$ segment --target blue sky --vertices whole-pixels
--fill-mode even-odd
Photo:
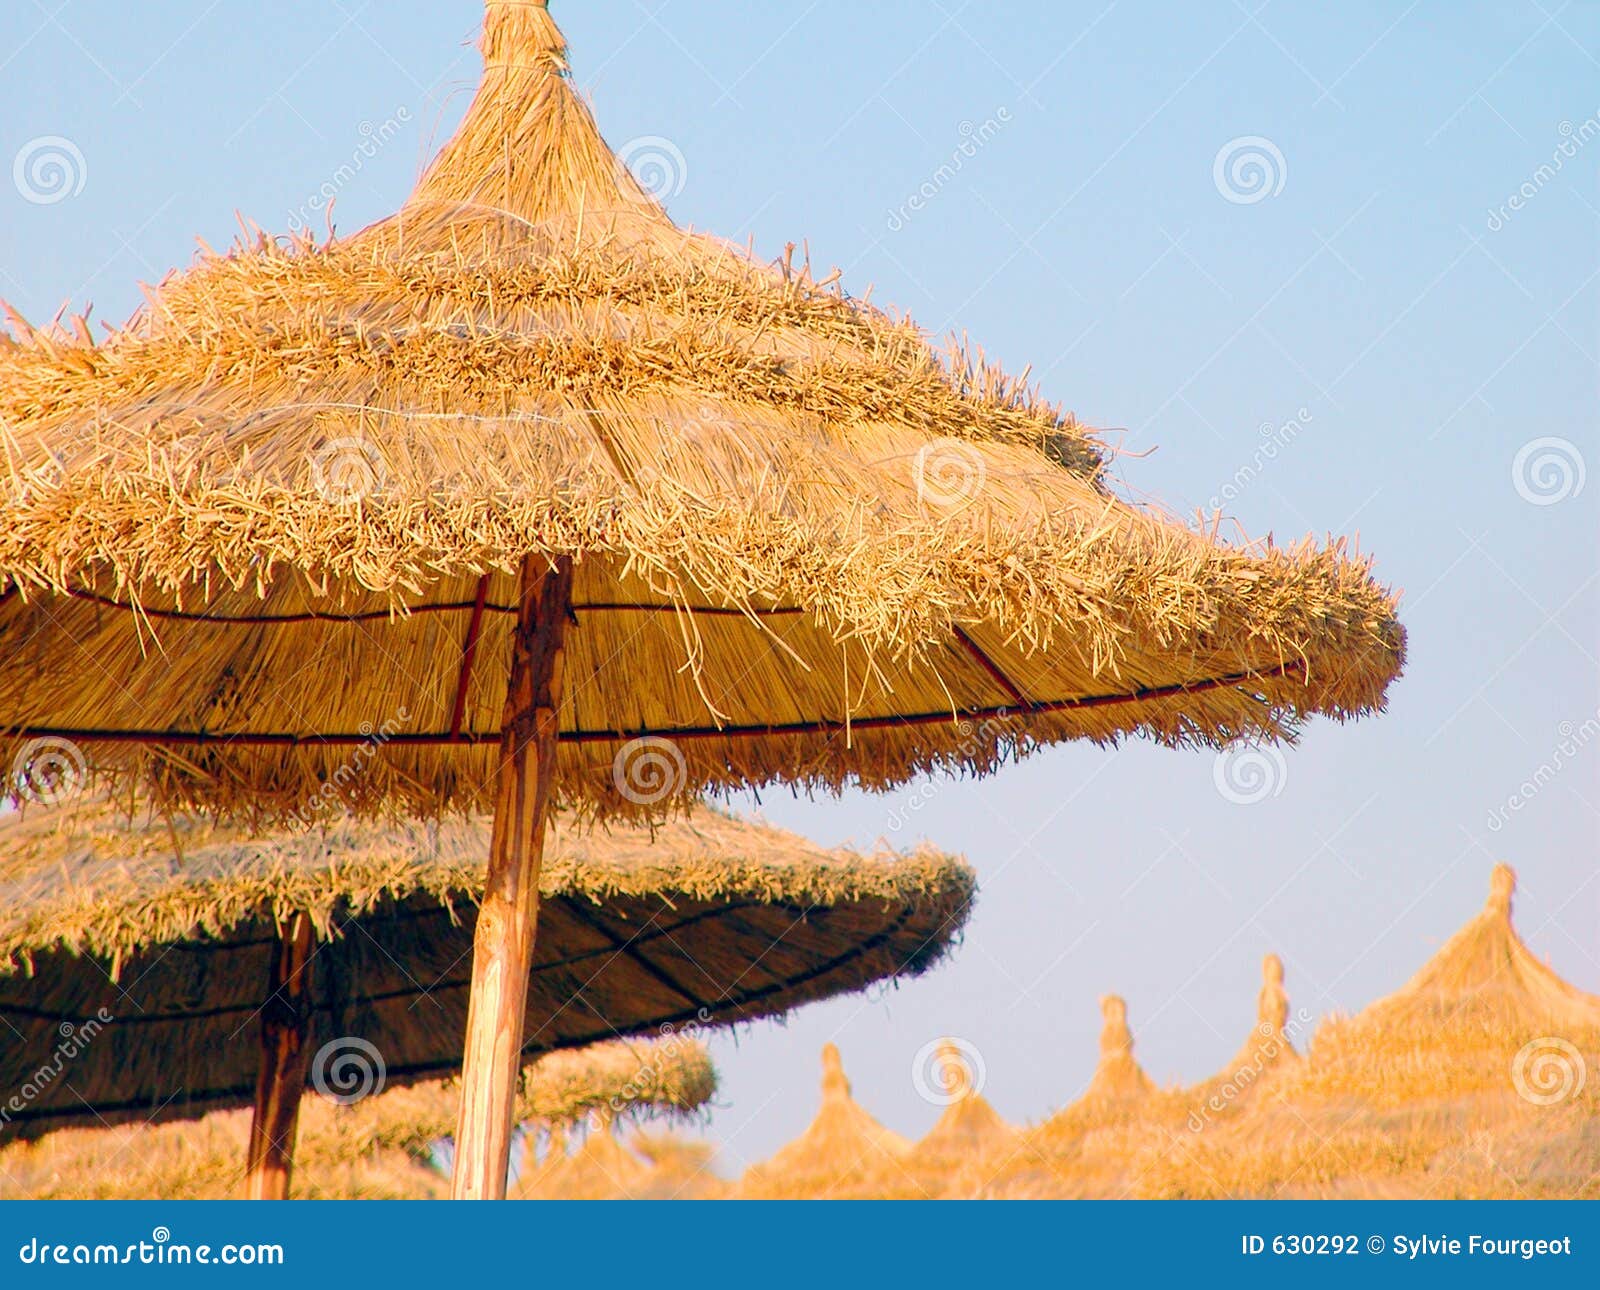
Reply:
[[[1596,394],[1600,284],[1600,17],[1592,6],[1556,3],[1052,3],[940,0],[757,6],[715,1],[554,0],[581,84],[614,146],[664,160],[671,214],[777,256],[790,240],[938,333],[963,330],[1125,448],[1123,488],[1189,514],[1217,498],[1250,535],[1357,534],[1385,580],[1404,588],[1411,661],[1386,716],[1343,728],[1319,722],[1274,766],[1266,799],[1244,805],[1218,791],[1213,756],[1148,748],[1062,747],[984,782],[941,782],[883,798],[764,802],[769,818],[824,841],[929,838],[971,857],[984,889],[964,946],[946,967],[881,999],[839,1001],[717,1043],[725,1090],[710,1128],[731,1171],[772,1151],[812,1115],[821,1043],[837,1040],[862,1101],[902,1133],[920,1133],[938,1112],[916,1093],[915,1054],[947,1032],[983,1054],[987,1094],[1008,1117],[1037,1118],[1074,1097],[1092,1071],[1101,992],[1126,994],[1142,1060],[1160,1081],[1200,1079],[1233,1053],[1252,1021],[1261,954],[1282,953],[1296,1007],[1353,1010],[1396,986],[1480,905],[1495,858],[1520,870],[1519,922],[1536,949],[1578,984],[1600,990],[1600,882],[1596,881],[1597,554]],[[0,178],[0,293],[36,320],[68,299],[119,322],[139,304],[138,286],[236,233],[235,211],[279,231],[371,136],[392,136],[339,187],[334,223],[346,233],[392,210],[465,106],[478,75],[476,3],[14,0],[0,9]]]

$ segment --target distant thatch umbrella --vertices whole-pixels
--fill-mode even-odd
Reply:
[[[213,1108],[250,1104],[262,1062],[254,1020],[274,999],[275,924],[293,910],[306,920],[317,975],[303,1005],[311,1084],[344,1095],[380,1079],[398,1085],[455,1071],[466,1012],[466,971],[481,880],[484,825],[470,821],[379,827],[338,820],[319,833],[254,840],[226,827],[189,820],[130,827],[101,803],[0,821],[0,1016],[15,1039],[0,1049],[0,1141],[67,1125],[193,1117]],[[539,948],[530,976],[523,1059],[628,1033],[750,1020],[931,965],[947,951],[970,906],[974,877],[961,862],[925,849],[901,857],[822,849],[772,827],[702,810],[655,831],[630,826],[603,833],[558,826],[545,870]],[[523,1113],[551,1117],[586,1096],[550,1079]],[[293,1143],[292,1117],[278,1141]]]
[[[615,1117],[603,1110],[592,1113],[589,1127],[575,1153],[567,1154],[565,1132],[555,1139],[547,1156],[534,1167],[526,1170],[511,1195],[520,1199],[600,1200],[630,1198],[644,1189],[651,1173],[651,1164],[628,1150],[616,1137]]]
[[[1263,983],[1257,999],[1257,1024],[1224,1069],[1195,1087],[1189,1094],[1195,1105],[1192,1113],[1197,1132],[1221,1118],[1237,1115],[1259,1090],[1298,1068],[1301,1059],[1293,1041],[1288,995],[1284,987],[1284,969],[1280,956],[1268,953],[1263,960]]]
[[[1183,1103],[1176,1091],[1158,1089],[1135,1059],[1126,1003],[1119,995],[1106,995],[1100,1001],[1103,1020],[1097,1068],[1081,1096],[1041,1124],[1022,1133],[1016,1150],[1006,1154],[1002,1166],[985,1179],[986,1194],[1002,1197],[1118,1198],[1127,1194],[1130,1184],[1128,1164],[1149,1138],[1169,1139]]]
[[[938,1088],[947,1105],[934,1127],[916,1143],[911,1156],[913,1165],[919,1168],[938,1167],[959,1162],[1002,1145],[1015,1136],[1015,1131],[982,1095],[972,1063],[961,1046],[952,1040],[945,1040],[936,1051]]]
[[[1503,863],[1494,869],[1486,908],[1451,938],[1402,989],[1349,1018],[1332,1018],[1317,1029],[1303,1078],[1296,1081],[1293,1096],[1358,1096],[1378,1106],[1403,1106],[1422,1098],[1457,1097],[1480,1092],[1516,1095],[1529,1104],[1554,1103],[1597,1093],[1588,1080],[1600,1061],[1600,998],[1571,986],[1529,950],[1511,923],[1515,873]]]
[[[246,1157],[252,1129],[249,1111],[217,1111],[193,1121],[158,1124],[129,1123],[106,1128],[70,1127],[0,1147],[0,1199],[221,1199],[239,1195],[247,1180]],[[348,1107],[320,1098],[308,1098],[301,1111],[294,1172],[296,1198],[406,1199],[438,1196],[446,1179],[424,1163],[427,1144],[416,1128],[436,1114],[437,1085],[421,1084],[389,1091]]]
[[[1134,1039],[1128,1023],[1126,1001],[1119,995],[1105,995],[1100,1000],[1103,1022],[1099,1045],[1099,1058],[1096,1069],[1080,1101],[1080,1105],[1132,1101],[1146,1096],[1154,1091],[1154,1086],[1133,1055]]]
[[[1515,875],[1502,864],[1494,869],[1487,906],[1445,944],[1403,988],[1352,1017],[1327,1019],[1316,1029],[1306,1058],[1279,1072],[1242,1115],[1189,1138],[1186,1151],[1149,1162],[1150,1195],[1494,1197],[1595,1194],[1600,1157],[1592,1153],[1600,1109],[1594,1077],[1600,1066],[1600,999],[1571,986],[1529,950],[1511,923]]]
[[[1151,1114],[1161,1095],[1133,1054],[1134,1039],[1128,1023],[1126,1001],[1119,995],[1105,995],[1100,1001],[1103,1020],[1097,1066],[1083,1094],[1036,1129],[1034,1138],[1053,1147],[1070,1146],[1094,1130],[1110,1125],[1122,1124]]]
[[[63,1129],[33,1141],[11,1143],[0,1149],[0,1198],[176,1199],[218,1197],[235,1194],[242,1179],[250,1124],[244,1112],[218,1111],[197,1122]],[[455,1126],[459,1096],[455,1081],[428,1081],[384,1091],[349,1105],[315,1098],[305,1105],[295,1156],[296,1194],[301,1197],[406,1198],[439,1194],[445,1179],[422,1164]],[[616,1041],[546,1055],[524,1068],[518,1103],[518,1119],[558,1130],[599,1111],[615,1118],[688,1114],[705,1105],[715,1090],[716,1074],[706,1048],[692,1036],[674,1034],[654,1041]]]
[[[1378,709],[1404,655],[1393,597],[1343,547],[1231,548],[1114,498],[1103,480],[1104,451],[1069,417],[972,353],[940,361],[922,334],[794,265],[760,266],[711,239],[681,232],[606,146],[567,77],[566,44],[539,0],[488,0],[482,83],[465,119],[398,214],[342,242],[256,240],[164,281],[134,324],[97,345],[85,323],[58,335],[13,319],[18,338],[0,347],[0,754],[30,785],[69,770],[149,783],[160,800],[281,819],[333,798],[358,808],[495,808],[466,1047],[458,1195],[498,1195],[505,1172],[547,801],[635,816],[748,782],[882,788],[934,767],[982,771],[1048,741],[1142,733],[1174,746],[1279,738],[1313,713],[1345,718]],[[298,1083],[296,1040],[286,1033],[260,1111],[280,1119]],[[288,993],[307,987],[305,920],[287,910],[279,974]]]
[[[882,1125],[854,1100],[836,1045],[829,1043],[822,1049],[822,1106],[810,1126],[797,1138],[766,1161],[747,1170],[739,1190],[746,1197],[828,1198],[849,1195],[885,1172],[899,1172],[912,1147],[910,1142]]]

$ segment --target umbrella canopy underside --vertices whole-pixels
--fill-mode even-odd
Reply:
[[[0,1141],[72,1124],[170,1119],[252,1102],[259,1063],[260,1019],[282,916],[308,910],[320,934],[313,959],[312,1084],[340,1079],[341,1058],[383,1070],[387,1084],[402,1084],[458,1070],[467,1011],[473,933],[488,829],[473,821],[378,828],[347,823],[302,837],[252,841],[197,822],[123,834],[100,812],[70,828],[39,815],[0,822],[0,1020],[13,1039],[0,1047]],[[963,862],[925,849],[901,856],[823,850],[781,831],[702,811],[662,829],[586,834],[557,827],[547,857],[524,1035],[526,1057],[632,1034],[756,1020],[810,1001],[926,970],[949,950],[970,908],[975,879]]]

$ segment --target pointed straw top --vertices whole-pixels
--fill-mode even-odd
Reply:
[[[947,1103],[936,1124],[915,1146],[911,1160],[912,1169],[936,1169],[968,1163],[976,1156],[1012,1138],[1016,1132],[983,1096],[977,1085],[977,1076],[967,1054],[957,1041],[947,1039],[941,1043],[935,1054],[937,1090]],[[930,1194],[940,1194],[945,1180],[926,1178],[923,1183]]]
[[[1126,1001],[1120,996],[1112,994],[1101,997],[1100,1003],[1103,1019],[1103,1026],[1099,1042],[1099,1061],[1085,1098],[1122,1098],[1142,1096],[1153,1090],[1153,1086],[1133,1055],[1134,1040],[1128,1021]]]
[[[836,1045],[830,1042],[824,1045],[821,1054],[822,1073],[821,1086],[822,1102],[826,1104],[852,1100],[852,1092],[850,1083],[845,1073],[840,1052]]]
[[[1243,1109],[1254,1104],[1257,1091],[1267,1086],[1278,1088],[1285,1073],[1297,1069],[1300,1059],[1289,1030],[1290,1005],[1284,982],[1284,964],[1276,953],[1267,953],[1262,962],[1262,985],[1257,997],[1257,1022],[1227,1066],[1189,1091],[1188,1098],[1196,1110],[1196,1122],[1210,1131],[1220,1121],[1232,1120]]]
[[[912,1144],[883,1126],[854,1100],[838,1048],[830,1042],[822,1050],[822,1104],[816,1117],[806,1131],[769,1159],[750,1168],[739,1185],[742,1195],[751,1198],[818,1198],[847,1195],[887,1171],[899,1173]]]
[[[1406,1099],[1488,1092],[1516,1095],[1542,1064],[1569,1073],[1572,1094],[1583,1093],[1589,1081],[1577,1075],[1600,1056],[1600,998],[1572,986],[1527,947],[1511,922],[1516,879],[1512,868],[1500,863],[1493,870],[1483,911],[1461,928],[1400,990],[1353,1016],[1326,1021],[1315,1033],[1304,1091],[1309,1095],[1364,1095],[1382,1104],[1402,1104]]]
[[[936,1051],[937,1073],[940,1087],[950,1101],[959,1101],[974,1096],[973,1077],[964,1054],[959,1046],[952,1039],[944,1039]]]
[[[85,775],[147,783],[160,801],[275,822],[332,799],[359,812],[490,808],[521,563],[572,560],[575,574],[554,792],[561,806],[640,819],[747,784],[885,788],[932,769],[983,772],[1056,740],[1144,735],[1174,747],[1288,738],[1316,713],[1342,720],[1378,710],[1404,656],[1394,596],[1343,543],[1230,546],[1110,491],[1104,447],[1062,408],[964,346],[941,353],[912,321],[868,304],[788,254],[769,264],[673,224],[650,189],[609,149],[567,75],[565,43],[543,4],[495,0],[485,11],[483,79],[462,123],[396,215],[345,239],[249,237],[165,280],[133,323],[102,341],[15,324],[16,342],[0,345],[0,643],[0,768],[66,756]],[[629,772],[642,748],[661,775],[641,787]]]
[[[1265,1030],[1282,1031],[1287,1023],[1289,1007],[1288,996],[1284,988],[1284,967],[1281,959],[1276,953],[1268,953],[1263,960],[1263,985],[1258,997],[1258,1023]]]

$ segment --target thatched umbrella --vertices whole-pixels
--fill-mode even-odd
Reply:
[[[524,1173],[512,1195],[521,1199],[552,1199],[585,1200],[629,1198],[642,1191],[651,1174],[651,1165],[625,1148],[616,1135],[615,1118],[607,1109],[592,1112],[587,1130],[576,1152],[567,1154],[565,1133],[561,1134],[543,1160]]]
[[[911,1157],[912,1164],[919,1169],[940,1169],[1004,1145],[1014,1137],[1015,1129],[1005,1121],[981,1093],[972,1064],[962,1046],[947,1038],[936,1051],[938,1095],[945,1101],[945,1108],[931,1130],[915,1144]]]
[[[1600,998],[1572,986],[1529,950],[1512,924],[1515,873],[1503,863],[1494,868],[1486,907],[1447,942],[1402,989],[1349,1018],[1332,1018],[1317,1028],[1303,1078],[1296,1083],[1295,1096],[1359,1097],[1379,1106],[1402,1106],[1426,1099],[1484,1093],[1517,1096],[1532,1106],[1592,1093],[1586,1075],[1600,1059]]]
[[[741,1182],[740,1193],[747,1198],[830,1198],[846,1195],[884,1173],[900,1169],[913,1144],[881,1124],[854,1100],[838,1048],[830,1042],[822,1049],[822,1098],[820,1110],[806,1131],[767,1160],[750,1168]]]
[[[1142,734],[1174,746],[1284,737],[1312,713],[1346,718],[1378,709],[1404,654],[1393,598],[1344,547],[1232,548],[1114,498],[1102,477],[1106,454],[1072,418],[971,353],[937,358],[923,334],[792,263],[764,267],[715,240],[679,231],[606,146],[567,77],[565,44],[540,0],[488,0],[482,84],[461,125],[397,215],[341,242],[251,240],[165,281],[132,325],[95,344],[86,325],[40,331],[15,318],[16,340],[0,346],[0,752],[31,790],[56,791],[62,770],[147,782],[161,801],[283,819],[326,806],[495,809],[465,1053],[457,1195],[499,1195],[505,1171],[547,801],[618,814],[654,814],[711,788],[767,783],[883,788],[933,768],[981,772],[1045,742]],[[304,924],[287,920],[280,974],[297,984],[305,966]],[[286,1069],[264,1094],[268,1110],[297,1083]]]
[[[64,1129],[0,1148],[0,1197],[131,1199],[215,1198],[233,1193],[242,1179],[250,1127],[247,1111],[214,1111],[197,1122]],[[426,1166],[438,1141],[454,1130],[459,1098],[454,1081],[424,1081],[348,1103],[316,1097],[304,1105],[295,1152],[295,1191],[301,1197],[409,1198],[437,1194],[444,1177]],[[690,1036],[674,1035],[658,1041],[616,1041],[546,1055],[524,1068],[518,1102],[518,1121],[560,1126],[579,1121],[600,1108],[619,1116],[686,1115],[705,1105],[715,1091],[716,1073],[704,1045]]]
[[[1236,1115],[1261,1088],[1296,1070],[1301,1060],[1290,1023],[1288,995],[1284,987],[1284,967],[1279,955],[1268,953],[1262,962],[1263,983],[1257,998],[1257,1023],[1225,1068],[1189,1092],[1194,1105],[1190,1123],[1194,1132],[1204,1131],[1218,1119]]]
[[[1600,1059],[1600,999],[1570,985],[1530,951],[1512,924],[1515,874],[1503,864],[1493,870],[1487,906],[1443,946],[1402,989],[1352,1016],[1327,1019],[1314,1032],[1307,1057],[1278,1073],[1235,1121],[1208,1127],[1165,1167],[1151,1161],[1152,1192],[1165,1195],[1300,1195],[1521,1196],[1592,1190],[1600,1158],[1594,1151],[1600,1104],[1593,1076]]]
[[[1097,1066],[1087,1086],[1078,1098],[1045,1121],[1030,1136],[1030,1141],[1044,1153],[1077,1161],[1087,1141],[1098,1134],[1123,1130],[1135,1124],[1171,1117],[1171,1094],[1160,1091],[1133,1055],[1134,1042],[1123,997],[1108,994],[1099,1000],[1103,1019]]]
[[[273,973],[284,918],[304,918],[314,973],[291,1032],[303,1051],[298,1080],[340,1095],[452,1073],[467,1017],[468,960],[484,882],[479,864],[488,828],[472,820],[377,827],[340,818],[317,833],[254,839],[233,828],[192,819],[132,826],[100,803],[0,820],[0,1019],[14,1039],[0,1049],[0,1141],[72,1124],[168,1119],[253,1103],[265,1070],[282,1070],[276,1050],[260,1051],[256,1019],[283,1006],[283,980]],[[634,825],[599,833],[559,823],[543,870],[539,949],[530,969],[519,1060],[624,1034],[750,1020],[897,975],[922,971],[948,950],[970,907],[975,880],[965,864],[926,848],[903,856],[822,849],[776,829],[701,809],[653,832]],[[253,1185],[261,1195],[285,1192],[298,1096],[263,1141],[259,1116],[252,1143]],[[576,1096],[545,1080],[523,1114],[548,1118]]]

